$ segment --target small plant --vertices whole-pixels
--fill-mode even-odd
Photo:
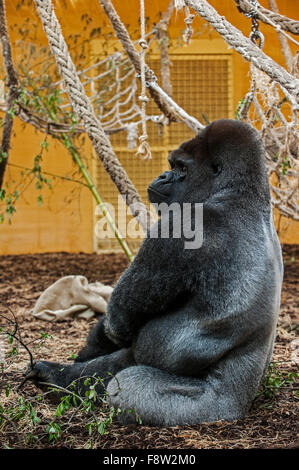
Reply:
[[[56,443],[59,439],[61,435],[61,428],[59,424],[58,424],[54,421],[53,421],[47,426],[46,430],[48,434],[49,438],[49,442],[51,442]]]
[[[71,423],[74,417],[81,418],[83,422],[89,421],[84,427],[88,432],[89,440],[97,434],[101,435],[106,434],[109,427],[115,415],[121,413],[120,409],[116,410],[112,407],[107,408],[106,396],[99,398],[96,391],[96,386],[100,383],[103,387],[103,380],[99,377],[87,377],[83,383],[85,389],[84,398],[75,391],[76,381],[71,384],[69,388],[65,389],[62,387],[54,386],[48,388],[52,391],[60,393],[60,398],[60,402],[57,407],[55,413],[56,419],[51,421],[46,428],[49,442],[55,444],[62,436],[67,434],[67,430]],[[71,411],[71,415],[68,420],[64,419],[64,415]],[[105,415],[99,419],[98,414]],[[103,407],[99,406],[102,401]],[[61,395],[62,393],[66,393],[65,395]]]
[[[240,120],[241,119],[240,115],[240,111],[243,106],[245,102],[245,100],[243,97],[238,103],[238,104],[235,114],[235,118],[236,120]]]
[[[23,438],[30,447],[35,447],[38,441],[46,438],[51,445],[55,445],[62,438],[67,438],[69,435],[69,431],[75,419],[83,422],[82,427],[86,429],[87,433],[86,438],[86,443],[90,448],[97,437],[107,433],[115,415],[120,414],[122,410],[107,406],[106,397],[100,398],[98,397],[95,389],[96,385],[103,382],[100,377],[89,377],[83,382],[86,389],[84,398],[74,391],[76,383],[74,381],[68,389],[49,385],[48,390],[45,394],[27,398],[21,395],[16,398],[10,396],[12,390],[10,382],[6,385],[5,395],[12,399],[7,403],[0,404],[0,433],[4,431],[8,427],[12,427],[20,444],[19,429],[26,427],[28,431]],[[41,414],[41,401],[45,395],[50,392],[55,392],[60,394],[60,401],[50,419],[45,423],[40,418]],[[40,411],[36,412],[36,405]]]
[[[261,397],[268,403],[261,405],[268,408],[272,408],[272,403],[276,400],[281,389],[289,387],[294,389],[295,395],[299,397],[298,390],[295,389],[294,384],[298,381],[299,377],[299,372],[280,372],[277,363],[271,363],[267,374],[264,380],[261,385],[261,388],[257,396],[258,398]]]

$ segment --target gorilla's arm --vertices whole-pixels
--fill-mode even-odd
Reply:
[[[139,329],[150,319],[170,309],[180,295],[186,291],[187,266],[184,259],[182,239],[153,239],[147,238],[144,242],[133,262],[120,278],[111,296],[105,321],[105,327],[106,333],[110,339],[120,346],[130,345],[132,339]]]
[[[187,303],[200,282],[200,266],[206,265],[211,257],[219,257],[223,250],[223,243],[226,243],[227,231],[223,225],[223,220],[221,210],[207,207],[204,211],[204,238],[203,247],[196,249],[185,249],[185,238],[146,238],[135,259],[119,280],[111,296],[106,317],[104,321],[106,334],[112,341],[120,346],[128,346],[140,328],[153,318],[175,309],[178,304]]]

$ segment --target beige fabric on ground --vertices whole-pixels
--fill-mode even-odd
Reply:
[[[105,313],[109,299],[113,290],[111,286],[106,286],[99,282],[91,283],[83,276],[70,275],[62,278],[58,280],[44,291],[41,295],[32,311],[33,315],[38,318],[51,321],[54,320],[65,320],[75,315],[79,317],[88,319],[95,315],[95,313]]]

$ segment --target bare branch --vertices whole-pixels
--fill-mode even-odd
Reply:
[[[173,0],[171,0],[168,7],[163,16],[161,20],[156,27],[157,31],[157,37],[160,47],[160,58],[161,78],[162,88],[171,98],[172,94],[172,88],[170,72],[170,61],[168,52],[169,42],[168,27],[172,14],[174,10],[174,4]]]
[[[9,336],[14,338],[27,352],[29,356],[31,365],[33,367],[34,362],[32,353],[28,347],[23,341],[20,336],[19,327],[19,325],[16,318],[14,313],[11,309],[6,303],[2,302],[12,315],[14,319],[14,320],[9,319],[9,318],[2,314],[0,314],[0,316],[14,325],[14,330],[13,332],[3,331],[3,333]],[[19,333],[19,336],[17,336],[17,333]]]
[[[292,66],[293,60],[292,53],[290,48],[286,37],[279,31],[277,31],[278,36],[287,67],[290,72],[292,71]],[[278,6],[277,8],[276,0],[268,0],[270,9],[274,12],[279,13]]]
[[[13,114],[9,113],[9,111],[13,106],[15,99],[17,99],[19,94],[19,87],[17,74],[13,63],[11,51],[11,46],[8,32],[6,19],[5,0],[0,0],[0,39],[2,46],[2,52],[7,75],[8,97],[7,101],[8,107],[4,120],[3,125],[2,138],[0,150],[0,190],[2,187],[7,164],[11,138],[13,125]]]

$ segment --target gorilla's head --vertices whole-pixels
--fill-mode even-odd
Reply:
[[[171,169],[158,176],[149,186],[148,191],[150,202],[155,203],[165,202],[169,204],[173,202],[205,202],[214,198],[226,199],[243,196],[254,201],[269,204],[270,197],[268,180],[264,160],[264,152],[261,140],[257,131],[247,124],[238,121],[222,119],[215,121],[205,128],[194,138],[181,144],[179,148],[170,153],[169,160]]]

